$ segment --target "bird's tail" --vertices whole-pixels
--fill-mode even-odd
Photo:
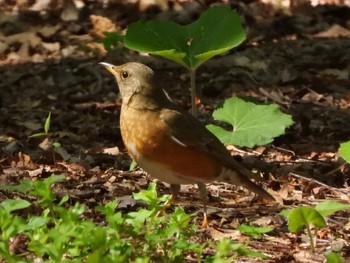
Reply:
[[[236,171],[229,169],[227,169],[224,173],[223,177],[223,181],[227,181],[238,186],[242,186],[253,192],[266,199],[269,200],[275,201],[276,199],[270,194],[261,187],[256,184],[250,180],[247,176],[248,171]]]

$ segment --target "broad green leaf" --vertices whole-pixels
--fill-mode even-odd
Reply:
[[[340,144],[339,152],[341,157],[348,163],[350,163],[350,141],[343,143]]]
[[[176,62],[190,69],[196,69],[207,60],[214,56],[229,50],[238,45],[245,40],[245,34],[238,14],[227,6],[218,6],[209,9],[201,15],[198,20],[190,24],[183,26],[171,21],[167,21],[153,20],[145,22],[139,22],[132,24],[128,27],[125,42],[126,47],[139,51],[161,56]]]
[[[326,255],[327,263],[344,263],[344,261],[340,255],[336,253],[332,252],[330,253],[329,253]]]
[[[1,202],[0,205],[1,206],[5,209],[10,212],[13,211],[23,209],[28,207],[31,205],[30,202],[27,201],[22,199],[8,199]]]
[[[311,207],[299,207],[294,209],[290,212],[290,213],[288,217],[288,227],[289,231],[294,232],[294,233],[299,232],[302,228],[306,226],[308,227],[312,224],[320,228],[327,226],[324,217],[317,211]]]
[[[213,112],[214,119],[225,122],[233,126],[233,131],[228,131],[216,125],[208,125],[207,128],[225,144],[231,144],[239,146],[252,147],[258,145],[264,145],[272,142],[274,138],[285,133],[286,128],[293,124],[291,116],[284,114],[276,104],[264,105],[258,105],[250,102],[246,102],[240,98],[234,97],[226,100],[222,105]]]
[[[249,236],[251,236],[255,238],[260,238],[262,235],[263,234],[270,232],[274,229],[270,227],[256,227],[244,224],[240,225],[237,228],[240,232]]]
[[[324,217],[336,212],[342,210],[350,209],[350,204],[345,204],[334,201],[324,201],[326,202],[319,203],[315,208],[323,217],[324,215]]]

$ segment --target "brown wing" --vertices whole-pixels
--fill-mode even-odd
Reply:
[[[161,113],[160,117],[172,127],[171,134],[174,138],[186,146],[194,148],[214,158],[223,164],[225,167],[237,170],[243,174],[250,175],[250,172],[233,159],[229,152],[224,145],[220,142],[218,138],[209,131],[206,128],[202,123],[190,114],[183,110],[174,107],[174,109],[163,109]]]
[[[177,141],[182,144],[202,152],[219,161],[224,166],[234,171],[233,173],[229,174],[231,182],[237,185],[241,185],[263,197],[270,200],[275,200],[272,196],[259,186],[248,179],[252,175],[250,171],[234,160],[226,148],[219,140],[219,139],[206,129],[204,125],[200,123],[197,119],[185,111],[174,106],[174,108],[163,109],[160,115],[160,118],[171,126],[171,136]]]

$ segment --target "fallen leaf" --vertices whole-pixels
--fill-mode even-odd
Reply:
[[[339,25],[335,24],[326,30],[313,35],[314,37],[325,38],[337,38],[341,37],[350,38],[350,30],[347,29]]]
[[[109,18],[101,16],[95,15],[90,15],[90,21],[92,24],[93,28],[90,32],[90,34],[94,36],[100,38],[105,37],[104,32],[115,32],[120,31],[120,28],[115,25]]]
[[[112,155],[118,155],[120,152],[118,147],[113,147],[111,148],[106,148],[103,150],[103,154],[104,153]]]
[[[51,52],[56,52],[60,50],[60,43],[58,42],[50,43],[42,42],[43,47],[47,50]]]
[[[65,3],[63,9],[63,10],[60,16],[63,21],[74,21],[78,20],[79,16],[79,10],[76,6],[72,1],[69,0],[64,2]]]

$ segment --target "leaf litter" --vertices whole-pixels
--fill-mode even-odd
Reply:
[[[132,197],[132,193],[146,188],[151,179],[141,170],[129,171],[130,159],[124,150],[119,131],[118,115],[120,110],[120,101],[114,81],[96,65],[106,53],[108,59],[122,62],[137,60],[147,63],[155,69],[160,79],[173,84],[165,88],[180,106],[189,109],[188,79],[181,68],[170,63],[117,50],[108,53],[96,44],[104,26],[122,32],[126,25],[144,16],[154,18],[152,13],[133,12],[126,8],[112,14],[107,8],[84,3],[87,13],[95,15],[92,10],[97,10],[110,20],[100,23],[101,17],[77,16],[83,9],[69,5],[60,7],[59,20],[48,6],[34,8],[47,13],[45,21],[37,11],[30,16],[23,9],[17,14],[6,10],[6,16],[1,16],[0,26],[9,25],[1,34],[0,79],[0,181],[2,185],[18,183],[24,179],[39,180],[56,173],[63,173],[68,179],[54,189],[60,195],[69,194],[72,200],[82,202],[92,207],[117,197],[120,201],[119,210],[130,211],[140,206]],[[253,98],[261,102],[276,102],[286,112],[292,115],[296,124],[272,144],[254,149],[231,150],[233,154],[240,155],[247,166],[258,167],[264,172],[263,176],[269,179],[266,186],[280,196],[283,206],[315,205],[326,199],[339,200],[349,203],[349,166],[338,159],[337,150],[340,143],[349,139],[350,110],[349,81],[350,41],[348,37],[349,25],[335,15],[350,12],[337,6],[317,6],[310,13],[293,10],[289,13],[273,9],[257,1],[250,4],[241,4],[249,30],[248,43],[229,54],[213,59],[199,69],[197,77],[203,97],[200,119],[206,122],[211,121],[210,112],[225,98],[236,95]],[[284,218],[278,215],[281,205],[266,203],[242,188],[222,183],[213,183],[208,187],[211,193],[209,209],[211,229],[207,233],[210,238],[215,239],[225,236],[244,243],[248,238],[236,230],[238,225],[252,222],[257,225],[274,227],[274,231],[260,239],[251,239],[248,246],[271,255],[270,262],[323,262],[325,251],[335,248],[343,252],[343,257],[348,260],[349,212],[344,210],[329,217],[327,227],[318,231],[317,253],[309,254],[307,238],[287,232]],[[60,142],[64,154],[40,149],[39,144],[43,140],[27,137],[41,131],[48,112],[52,112],[50,137]],[[184,186],[176,203],[188,212],[198,212],[201,205],[196,186]],[[195,4],[189,12],[184,6],[177,9],[169,7],[168,12],[164,12],[162,7],[155,16],[177,17],[189,23],[201,10]],[[15,198],[16,194],[0,190],[0,199]],[[12,243],[13,251],[21,251],[20,236],[17,241]],[[167,186],[158,181],[160,193],[168,193]],[[142,10],[147,10],[147,4],[143,4]],[[45,25],[37,26],[38,20]]]

